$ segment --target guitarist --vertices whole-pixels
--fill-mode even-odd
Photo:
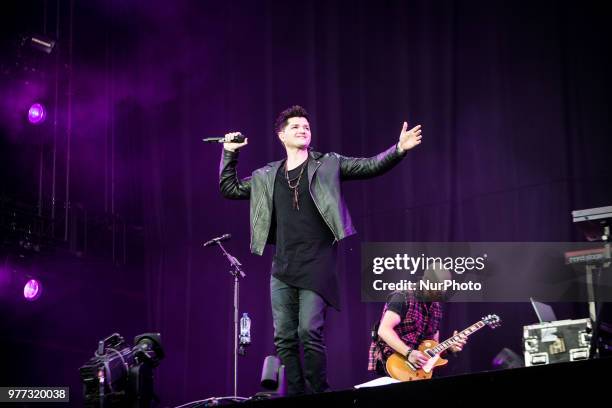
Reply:
[[[429,360],[426,355],[418,350],[419,344],[424,340],[430,339],[439,342],[439,327],[443,314],[441,303],[436,301],[424,301],[438,298],[436,294],[405,291],[392,292],[385,304],[380,322],[378,326],[377,333],[370,346],[368,370],[373,371],[382,376],[387,376],[385,368],[386,361],[394,352],[398,352],[417,368],[421,367]],[[466,342],[466,337],[460,334],[460,340],[450,347],[451,352],[456,353],[461,351]]]

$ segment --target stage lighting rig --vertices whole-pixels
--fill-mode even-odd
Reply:
[[[37,34],[33,34],[29,35],[22,36],[20,45],[23,47],[28,47],[35,50],[48,54],[52,52],[57,42],[49,37]]]
[[[100,341],[94,357],[79,369],[83,384],[84,400],[85,407],[114,407],[149,408],[152,401],[157,399],[153,391],[153,369],[158,366],[164,355],[159,333],[146,333],[135,337],[133,347],[129,347],[120,334],[116,333]]]

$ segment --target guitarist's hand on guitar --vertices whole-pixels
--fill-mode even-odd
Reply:
[[[466,343],[467,339],[468,338],[464,335],[460,334],[455,330],[453,336],[455,336],[453,345],[450,346],[450,350],[454,353],[461,352]]]
[[[415,367],[419,368],[426,364],[429,358],[423,353],[421,351],[417,350],[412,350],[409,355],[408,357],[408,361],[414,365]]]
[[[405,381],[423,380],[431,378],[435,368],[446,365],[449,361],[441,357],[441,353],[449,349],[456,351],[461,351],[465,345],[467,337],[481,328],[488,326],[493,329],[500,325],[500,320],[499,316],[492,314],[484,317],[478,322],[459,333],[455,330],[453,336],[440,343],[438,341],[438,333],[434,334],[434,339],[422,341],[419,345],[417,350],[412,350],[406,358],[409,348],[399,339],[392,346],[396,352],[389,356],[385,364],[385,369],[389,376],[396,380]],[[391,333],[398,334],[392,329],[400,322],[400,316],[388,309],[384,316],[391,315],[395,315],[396,319],[395,324],[391,326]],[[418,349],[425,350],[427,354],[425,354]],[[385,318],[383,316],[382,326]]]

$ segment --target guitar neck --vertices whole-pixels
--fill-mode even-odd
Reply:
[[[435,354],[441,353],[446,350],[450,347],[457,341],[459,336],[462,335],[469,336],[482,328],[487,325],[482,321],[478,321],[472,325],[462,331],[456,335],[449,338],[432,349]]]

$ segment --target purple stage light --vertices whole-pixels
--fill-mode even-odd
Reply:
[[[39,103],[34,103],[30,108],[28,112],[28,118],[29,122],[35,125],[42,123],[45,119],[46,117],[46,113],[45,109],[43,105]]]
[[[510,349],[504,348],[496,355],[492,361],[492,365],[494,369],[503,369],[516,368],[524,366],[523,358],[516,353]]]
[[[23,290],[23,294],[26,300],[33,301],[39,298],[42,292],[42,285],[39,280],[34,279],[30,279],[25,285]]]
[[[494,357],[492,364],[494,368],[502,368],[503,364],[504,364],[504,360],[502,358],[496,357],[495,359]]]

